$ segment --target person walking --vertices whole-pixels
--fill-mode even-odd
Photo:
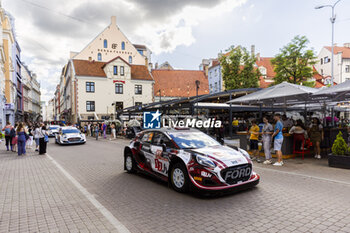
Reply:
[[[7,122],[6,126],[1,130],[5,132],[5,138],[7,151],[9,151],[10,148],[12,152],[12,145],[11,130],[13,127],[10,122]]]
[[[87,128],[87,136],[90,136],[91,130],[91,123],[88,123]]]
[[[310,139],[314,148],[315,156],[316,159],[321,159],[321,150],[320,146],[321,142],[324,138],[324,136],[323,127],[318,118],[313,118],[312,123],[309,128],[308,132],[309,132]]]
[[[264,150],[265,157],[265,161],[262,163],[267,165],[272,164],[271,157],[272,159],[271,152],[271,148],[270,150],[271,144],[271,140],[273,132],[273,128],[271,124],[269,122],[267,118],[268,117],[263,117],[263,122],[264,124],[262,130],[262,138]]]
[[[24,126],[23,123],[19,123],[19,124],[16,130],[18,138],[18,156],[25,155],[26,155],[26,131]]]
[[[257,126],[256,121],[254,118],[251,122],[252,125],[249,131],[250,135],[250,149],[252,152],[252,160],[259,160],[258,155],[259,157],[258,144],[259,131],[260,131],[258,124]]]
[[[96,140],[98,140],[99,132],[99,126],[98,123],[95,127],[95,132]]]
[[[106,132],[107,126],[104,122],[102,125],[103,135],[104,139],[106,139]]]
[[[26,147],[27,149],[31,149],[32,148],[33,140],[33,125],[32,127],[31,123],[29,123],[27,128],[28,140],[26,142]]]
[[[16,152],[17,150],[17,137],[16,133],[17,125],[16,123],[14,127],[13,126],[10,133],[11,141],[12,148],[12,152]]]
[[[46,154],[47,145],[48,139],[48,133],[45,125],[43,124],[42,124],[40,129],[39,138],[39,152],[40,156],[42,154]]]
[[[40,132],[40,128],[38,124],[35,124],[34,129],[34,130],[33,134],[36,146],[36,147],[35,151],[39,151],[39,140]]]
[[[111,139],[110,139],[111,141],[113,136],[113,139],[116,139],[116,128],[114,123],[112,123],[111,126],[111,131],[112,135],[111,133]]]
[[[233,134],[237,134],[239,125],[239,122],[237,118],[234,118],[232,122],[233,132]]]
[[[275,166],[283,166],[282,153],[283,135],[282,131],[283,129],[283,125],[281,121],[281,117],[280,114],[275,114],[274,117],[275,122],[276,120],[276,124],[274,129],[274,133],[272,134],[272,138],[274,138],[274,149],[276,152],[276,156],[277,154],[278,161],[273,164]]]

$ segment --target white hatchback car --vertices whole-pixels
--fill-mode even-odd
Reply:
[[[86,138],[85,134],[81,133],[77,128],[73,127],[60,127],[59,130],[58,134],[56,134],[56,143],[61,145],[68,144],[82,144],[86,143]]]

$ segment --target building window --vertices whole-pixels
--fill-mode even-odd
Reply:
[[[86,101],[86,109],[88,112],[92,112],[95,111],[95,101]]]
[[[320,70],[321,72],[322,77],[324,73],[323,70],[323,69]]]
[[[98,61],[102,61],[102,57],[101,53],[98,53],[97,58]]]
[[[142,94],[142,85],[135,85],[135,94],[140,95]]]
[[[121,66],[120,69],[120,75],[123,76],[124,76],[124,66]]]
[[[135,102],[135,106],[141,106],[142,104],[142,102]]]
[[[132,64],[132,56],[129,56],[129,63]]]
[[[106,38],[104,41],[104,48],[108,48],[107,47],[108,44]]]
[[[324,58],[324,64],[325,64],[331,61],[330,60],[328,57],[329,56],[325,57]]]
[[[322,66],[323,62],[323,58],[320,59],[320,63]]]
[[[115,66],[113,68],[113,73],[114,75],[118,75],[118,68],[119,67]]]
[[[86,82],[86,92],[89,92],[94,93],[95,91],[95,83],[93,82]]]
[[[122,42],[121,45],[121,49],[124,50],[125,50],[125,42]]]
[[[345,68],[345,72],[348,73],[350,72],[350,65],[346,65]]]
[[[118,94],[123,94],[123,84],[120,83],[116,83],[115,86],[115,93]]]
[[[137,50],[142,56],[143,54],[143,50],[139,49]]]

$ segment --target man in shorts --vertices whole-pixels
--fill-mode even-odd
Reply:
[[[274,128],[274,132],[272,136],[273,139],[274,137],[274,149],[276,152],[276,153],[278,160],[272,165],[277,166],[283,166],[282,156],[282,152],[281,150],[283,142],[283,131],[282,133],[283,127],[283,123],[282,123],[280,118],[281,118],[280,114],[275,114],[274,117],[275,122],[276,120],[276,124]]]

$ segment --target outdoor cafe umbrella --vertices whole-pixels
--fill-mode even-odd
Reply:
[[[234,99],[227,102],[228,103],[236,103],[263,104],[267,105],[282,104],[286,105],[289,104],[295,104],[299,103],[299,104],[307,102],[310,95],[317,92],[317,89],[305,86],[299,85],[294,84],[286,82],[282,82],[282,83],[275,85],[265,89]]]
[[[313,98],[321,100],[323,98],[334,101],[340,101],[349,100],[350,98],[350,80],[348,80],[344,82],[333,86],[328,88],[324,88],[313,94],[312,97]]]

